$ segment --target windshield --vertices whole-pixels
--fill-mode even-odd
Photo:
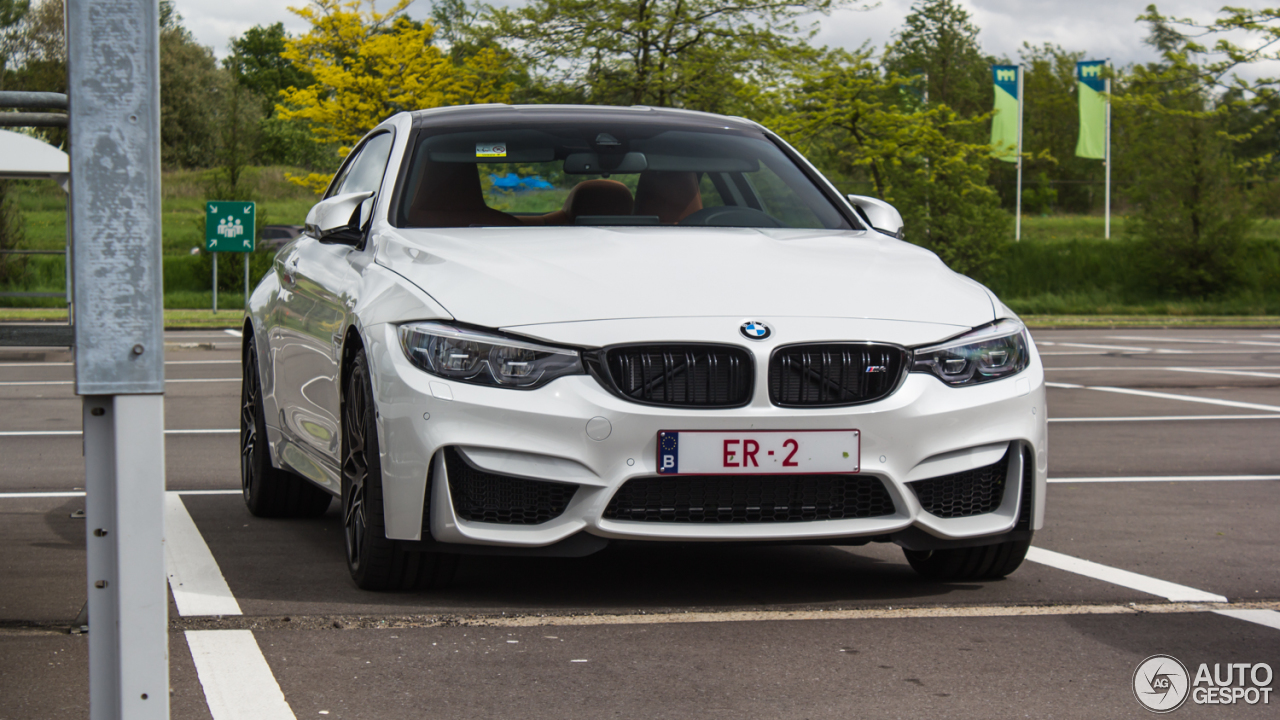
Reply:
[[[403,227],[560,226],[672,226],[850,229],[849,223],[817,186],[773,143],[759,132],[594,122],[580,125],[515,125],[422,134],[411,149],[412,156],[396,224]]]

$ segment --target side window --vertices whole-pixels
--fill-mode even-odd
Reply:
[[[357,150],[357,156],[344,166],[328,197],[356,192],[375,191],[379,190],[390,154],[393,139],[391,133],[383,133],[372,138]]]

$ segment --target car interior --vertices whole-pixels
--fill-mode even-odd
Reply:
[[[848,228],[849,224],[802,172],[768,140],[679,131],[632,139],[621,133],[585,133],[586,138],[549,137],[547,133],[523,129],[464,132],[427,136],[414,148],[399,210],[398,226],[424,228],[574,226],[674,226]],[[481,141],[503,136],[504,142]]]

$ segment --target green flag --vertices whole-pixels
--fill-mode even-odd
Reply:
[[[1103,75],[1104,61],[1077,62],[1077,71],[1079,106],[1079,133],[1076,156],[1093,159],[1106,159],[1106,100],[1102,93],[1106,91]]]
[[[992,122],[991,144],[993,148],[993,156],[1000,160],[1017,163],[1019,140],[1019,67],[1011,65],[994,65],[993,72],[995,101],[994,108],[996,112]]]

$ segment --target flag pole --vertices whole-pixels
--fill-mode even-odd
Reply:
[[[1018,124],[1017,139],[1017,173],[1015,241],[1020,241],[1021,231],[1021,204],[1023,160],[1023,104],[1024,100],[1023,67],[1019,63],[1017,79]]]
[[[1105,169],[1105,210],[1104,233],[1105,239],[1110,239],[1111,217],[1111,109],[1110,94],[1111,90],[1110,65],[1109,60],[1105,66],[1107,70],[1105,80],[1106,103],[1105,110],[1105,159],[1104,163]]]

